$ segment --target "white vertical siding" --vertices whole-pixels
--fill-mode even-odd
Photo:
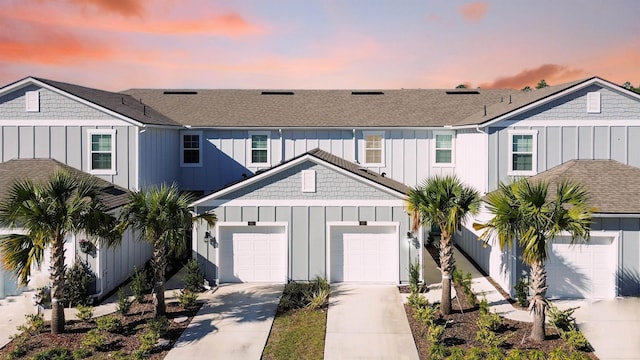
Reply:
[[[458,131],[455,140],[455,155],[456,172],[461,181],[468,185],[472,186],[482,193],[486,193],[488,189],[488,135],[471,130],[465,131]]]

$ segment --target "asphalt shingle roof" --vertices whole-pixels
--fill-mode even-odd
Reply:
[[[144,124],[163,125],[170,125],[179,126],[179,124],[163,114],[157,111],[147,104],[141,103],[140,100],[125,94],[105,91],[41,78],[34,78],[32,78],[78,97],[97,105],[139,122]]]
[[[69,166],[52,159],[15,159],[0,163],[0,201],[3,201],[10,187],[15,182],[27,178],[36,183],[41,183],[46,182],[55,171],[61,170],[65,170],[77,177],[94,178],[100,188],[102,199],[105,205],[109,210],[117,208],[124,205],[128,202],[129,192],[128,190]]]
[[[572,160],[531,177],[535,181],[543,180],[550,184],[550,191],[555,188],[558,183],[565,179],[582,183],[590,193],[590,204],[595,208],[597,213],[614,214],[640,214],[640,168],[623,164],[614,160]]]
[[[383,93],[378,95],[352,95],[352,90],[284,90],[279,93],[293,93],[293,95],[263,95],[261,90],[215,90],[207,89],[185,90],[149,89],[132,89],[122,92],[140,100],[178,122],[195,127],[228,127],[232,128],[253,127],[394,127],[438,127],[452,125],[482,110],[484,106],[496,103],[519,91],[511,89],[488,90],[482,89],[449,90],[411,89],[366,91]]]

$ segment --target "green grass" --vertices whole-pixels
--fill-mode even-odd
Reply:
[[[327,311],[323,310],[313,310],[301,309],[299,310],[292,310],[276,315],[262,358],[263,360],[282,359],[323,359],[326,328]]]

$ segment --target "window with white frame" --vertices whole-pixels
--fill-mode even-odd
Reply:
[[[537,151],[536,147],[537,141],[537,131],[533,130],[529,130],[525,131],[509,131],[509,171],[508,175],[519,176],[524,176],[535,175],[537,172]]]
[[[198,131],[185,131],[181,133],[181,166],[185,167],[189,167],[202,166],[202,132]]]
[[[380,131],[363,131],[364,145],[364,165],[384,166],[384,132]]]
[[[249,136],[250,140],[249,145],[249,166],[262,167],[266,167],[270,166],[270,136],[269,132],[249,132]]]
[[[600,92],[590,92],[588,93],[587,94],[587,113],[600,113],[601,111],[601,96]]]
[[[433,140],[434,148],[433,154],[434,160],[434,166],[454,166],[454,133],[449,131],[434,131],[434,142]]]
[[[89,139],[89,165],[89,171],[94,174],[115,174],[116,157],[115,150],[116,149],[115,138],[116,130],[102,130],[96,129],[88,131]]]
[[[26,105],[26,111],[29,112],[40,112],[39,91],[26,91],[25,93]]]

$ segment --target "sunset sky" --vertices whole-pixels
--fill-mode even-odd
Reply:
[[[619,84],[629,81],[635,86],[640,85],[640,0],[501,0],[497,1],[415,0],[386,1],[362,0],[253,0],[0,0],[0,86],[31,75],[108,90],[122,90],[135,87],[156,88],[297,88],[301,89],[448,88],[464,83],[471,87],[533,87],[541,78],[551,85],[596,75]]]

